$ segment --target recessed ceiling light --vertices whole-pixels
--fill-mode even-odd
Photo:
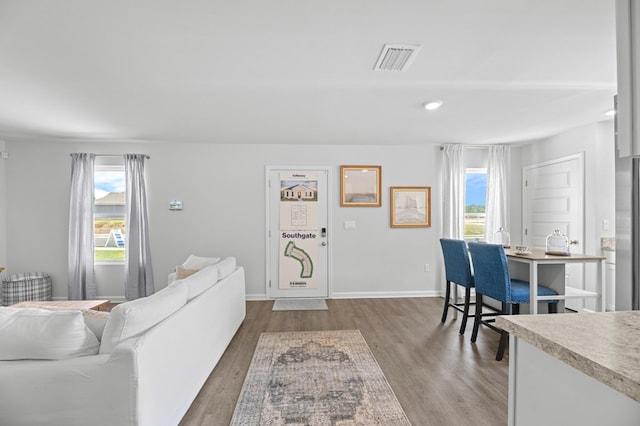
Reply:
[[[441,100],[434,100],[432,101],[427,102],[424,104],[424,108],[429,111],[433,111],[438,109],[439,108],[443,105],[443,101]]]
[[[612,109],[605,112],[606,117],[607,116],[611,117],[616,115],[616,110],[614,109]]]

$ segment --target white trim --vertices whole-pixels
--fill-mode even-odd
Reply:
[[[330,299],[360,299],[383,298],[420,298],[443,297],[442,291],[436,291],[392,292],[341,292],[335,293],[328,298]],[[246,294],[246,301],[256,301],[275,300],[267,298],[266,294]]]
[[[561,163],[574,160],[579,160],[579,172],[582,182],[582,200],[583,204],[582,221],[582,234],[578,236],[583,241],[583,251],[586,251],[586,242],[585,238],[586,232],[586,195],[585,152],[583,151],[578,153],[541,162],[522,167],[521,176],[521,225],[521,241],[524,241],[524,190],[524,186],[526,171],[538,168]]]
[[[350,299],[373,298],[401,298],[424,297],[442,297],[442,292],[437,290],[431,291],[407,291],[385,292],[337,292],[332,294],[331,298],[336,299]]]
[[[583,151],[578,153],[556,158],[541,162],[525,166],[523,166],[523,170],[537,168],[569,161],[576,159],[582,159],[583,162],[585,157],[585,152]]]

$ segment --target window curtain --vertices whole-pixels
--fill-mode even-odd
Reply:
[[[147,296],[154,293],[154,284],[149,240],[148,219],[148,214],[144,173],[144,165],[146,156],[141,154],[128,154],[124,155],[125,163],[126,195],[126,237],[127,253],[125,265],[125,297],[129,300]]]
[[[96,292],[94,262],[94,219],[93,215],[94,197],[94,177],[95,155],[87,153],[71,153],[72,162],[69,225],[68,258],[68,299],[73,300],[79,300],[96,299]]]
[[[494,235],[501,227],[510,233],[510,227],[508,209],[508,185],[509,173],[510,147],[503,145],[489,146],[487,166],[487,179],[486,212],[485,240],[488,242],[500,243],[502,241],[494,241]]]
[[[443,194],[443,225],[442,236],[446,238],[457,239],[464,239],[464,221],[465,179],[464,146],[457,144],[450,144],[443,147],[443,166],[442,170]]]

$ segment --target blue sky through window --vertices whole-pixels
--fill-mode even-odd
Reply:
[[[116,171],[95,171],[94,178],[95,198],[98,199],[103,197],[111,192],[125,192],[125,175],[123,170]]]
[[[466,206],[473,205],[479,205],[484,206],[486,202],[486,173],[466,173],[466,197],[465,204]]]

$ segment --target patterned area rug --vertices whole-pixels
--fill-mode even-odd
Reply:
[[[272,311],[289,311],[312,310],[329,310],[325,299],[278,299],[274,301]]]
[[[261,334],[230,425],[411,425],[359,330],[342,330],[335,331],[265,333]]]

